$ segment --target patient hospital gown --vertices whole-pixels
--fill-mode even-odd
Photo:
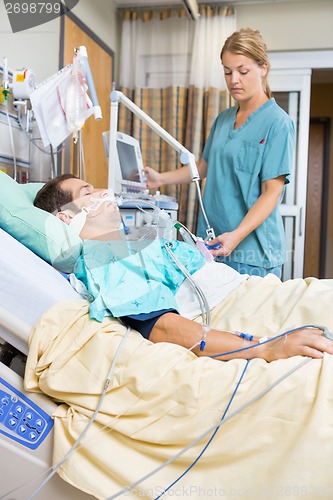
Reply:
[[[85,284],[93,299],[90,305],[90,317],[100,321],[107,315],[117,317],[147,313],[160,310],[173,309],[180,311],[175,298],[175,294],[185,279],[185,275],[178,267],[168,253],[165,247],[166,240],[155,239],[149,242],[119,240],[113,241],[84,240],[83,250],[75,265],[74,274]],[[191,275],[204,266],[206,259],[197,249],[183,242],[173,241],[171,248],[175,256]]]

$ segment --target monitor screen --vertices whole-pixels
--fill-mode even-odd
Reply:
[[[118,193],[127,191],[134,192],[146,190],[145,177],[143,171],[143,165],[140,144],[137,139],[124,133],[116,132],[116,136],[111,145],[112,149],[115,148],[116,156],[112,157],[115,163],[109,166],[109,187],[113,189],[115,193]],[[107,158],[109,158],[110,135],[108,131],[102,133]]]
[[[137,156],[134,145],[124,142],[117,140],[117,149],[120,167],[123,181],[141,182],[141,178],[137,158]]]

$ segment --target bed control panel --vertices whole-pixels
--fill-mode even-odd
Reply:
[[[10,438],[31,449],[36,449],[44,440],[53,426],[53,419],[43,410],[18,390],[2,378],[0,376],[0,433]]]

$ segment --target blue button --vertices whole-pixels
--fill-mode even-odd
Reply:
[[[36,421],[36,425],[37,427],[42,428],[44,424],[43,420],[41,419],[37,419]]]
[[[221,248],[221,244],[219,243],[217,243],[213,245],[211,245],[207,243],[205,243],[205,246],[209,249],[217,249]]]
[[[17,423],[17,420],[13,418],[10,418],[8,424],[9,422],[9,426],[11,427],[15,427]]]
[[[29,434],[29,439],[32,441],[36,440],[38,437],[38,435],[33,431],[32,430]]]

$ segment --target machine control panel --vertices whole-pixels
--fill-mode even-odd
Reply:
[[[14,440],[31,449],[36,449],[44,440],[53,426],[53,419],[45,411],[38,407],[35,403],[6,381],[0,377],[0,433]]]

